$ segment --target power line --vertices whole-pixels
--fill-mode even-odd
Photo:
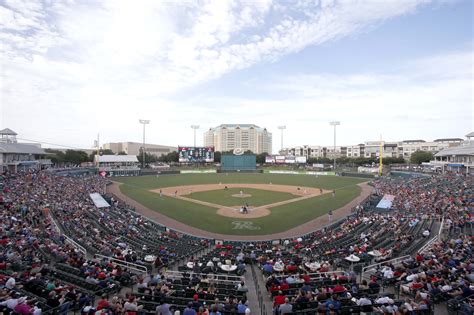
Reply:
[[[67,148],[79,150],[85,150],[77,147],[76,147],[64,145],[52,143],[41,141],[33,140],[29,139],[19,138],[18,137],[15,139],[26,141],[43,144],[51,145],[56,146],[62,148]]]

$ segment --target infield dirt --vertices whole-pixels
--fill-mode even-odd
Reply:
[[[270,208],[314,197],[331,192],[330,191],[311,187],[302,187],[286,185],[277,185],[269,183],[270,184],[207,184],[199,185],[177,186],[151,190],[153,193],[161,193],[166,196],[174,197],[188,201],[219,209],[215,212],[219,215],[234,218],[257,218],[269,215],[271,213]],[[295,198],[252,208],[245,214],[239,212],[240,206],[231,207],[220,205],[216,203],[208,202],[192,198],[192,193],[225,189],[228,188],[241,188],[244,193],[246,188],[258,189],[262,190],[289,193],[295,195]]]

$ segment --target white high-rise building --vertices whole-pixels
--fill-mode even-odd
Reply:
[[[211,128],[204,133],[204,146],[213,146],[215,150],[221,152],[233,150],[237,148],[241,149],[245,151],[249,150],[256,154],[265,153],[272,154],[272,134],[265,128],[261,128],[253,124],[223,124],[213,128]]]

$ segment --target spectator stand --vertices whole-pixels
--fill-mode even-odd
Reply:
[[[75,241],[63,232],[60,228],[56,221],[51,214],[51,212],[48,212],[48,216],[54,227],[57,233],[61,235],[65,238],[65,242],[70,244],[76,249],[80,252],[86,257],[87,257],[87,251],[84,247],[80,245]]]
[[[134,272],[143,277],[146,277],[151,271],[146,266],[137,264],[122,260],[111,257],[106,256],[99,254],[95,254],[94,257],[97,261],[102,261],[111,262],[115,265],[123,267],[128,269],[129,270]]]

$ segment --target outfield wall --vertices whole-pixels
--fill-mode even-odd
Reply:
[[[221,155],[221,165],[220,170],[225,172],[226,171],[256,171],[256,155],[252,154],[245,154],[243,155]]]

